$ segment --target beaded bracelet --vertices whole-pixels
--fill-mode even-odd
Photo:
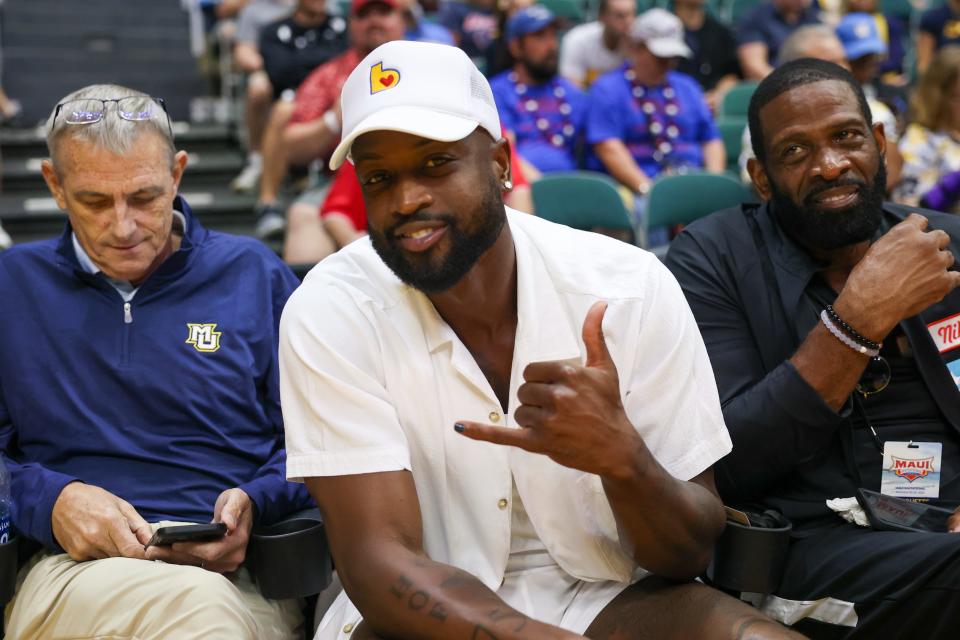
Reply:
[[[834,322],[842,327],[844,331],[858,343],[866,346],[871,349],[880,350],[881,344],[864,337],[843,320],[836,312],[831,305],[827,304],[826,310]]]
[[[879,356],[880,350],[871,348],[856,342],[835,325],[832,321],[826,309],[820,313],[820,319],[824,325],[838,340],[858,353],[874,358]]]

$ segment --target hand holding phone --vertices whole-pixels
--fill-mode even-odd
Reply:
[[[218,532],[214,538],[199,539],[175,540],[162,546],[158,545],[151,546],[146,549],[146,559],[178,564],[198,566],[213,572],[226,573],[237,570],[245,560],[247,545],[253,525],[255,507],[249,496],[241,488],[230,488],[220,494],[214,506],[212,525],[191,525],[195,532],[200,532],[196,527],[210,527],[223,528],[224,532]],[[180,535],[197,535],[194,533],[184,532]]]
[[[212,523],[210,524],[203,524],[170,526],[158,528],[148,542],[146,547],[157,546],[165,546],[180,542],[195,542],[215,540],[223,537],[227,531],[226,525],[222,523]]]

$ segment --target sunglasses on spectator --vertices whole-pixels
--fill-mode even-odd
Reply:
[[[866,411],[861,398],[881,392],[889,385],[891,378],[891,370],[888,362],[881,355],[870,359],[866,368],[856,386],[857,394],[852,394],[852,401],[855,409],[869,430],[873,440],[879,452],[883,453],[884,447],[875,428]]]
[[[856,386],[856,390],[865,397],[881,392],[889,385],[891,378],[891,369],[889,363],[881,355],[870,359],[861,377]]]
[[[130,96],[117,99],[104,99],[84,98],[67,101],[57,104],[54,115],[54,123],[63,112],[65,122],[69,124],[80,125],[94,124],[103,120],[109,103],[116,103],[116,115],[124,120],[135,122],[150,120],[154,113],[154,105],[158,105],[163,111],[172,138],[172,127],[166,105],[163,98],[149,96]]]

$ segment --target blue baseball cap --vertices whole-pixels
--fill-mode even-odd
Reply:
[[[836,28],[836,33],[844,48],[847,59],[852,61],[870,54],[885,55],[888,51],[885,43],[880,37],[876,21],[872,15],[865,13],[851,13],[844,16]]]
[[[508,41],[539,31],[553,24],[557,21],[556,15],[543,5],[532,5],[515,13],[507,22],[506,27],[506,36]]]

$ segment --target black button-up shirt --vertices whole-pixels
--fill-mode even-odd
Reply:
[[[666,262],[682,287],[698,323],[714,368],[725,418],[735,448],[716,467],[718,488],[726,502],[777,508],[799,526],[834,517],[825,505],[825,499],[853,496],[856,486],[880,489],[863,480],[862,468],[880,467],[880,457],[872,438],[857,437],[852,427],[857,418],[849,400],[839,412],[833,411],[788,361],[818,321],[821,305],[814,290],[824,284],[815,276],[824,267],[782,232],[766,205],[746,205],[716,213],[689,226],[673,241]],[[942,417],[933,431],[941,430],[945,453],[958,450],[953,444],[960,441],[960,390],[947,365],[960,369],[960,348],[940,353],[927,326],[960,313],[960,288],[921,314],[899,324],[908,339],[922,379]],[[930,222],[930,229],[944,229],[951,237],[951,251],[960,258],[960,217],[921,209]],[[913,209],[886,203],[883,230],[903,220]],[[940,493],[944,502],[960,503],[960,486],[952,482],[949,491]],[[884,440],[898,440],[897,428],[886,425]],[[944,460],[944,467],[960,467],[960,460]],[[912,432],[906,427],[899,437],[908,438]]]

